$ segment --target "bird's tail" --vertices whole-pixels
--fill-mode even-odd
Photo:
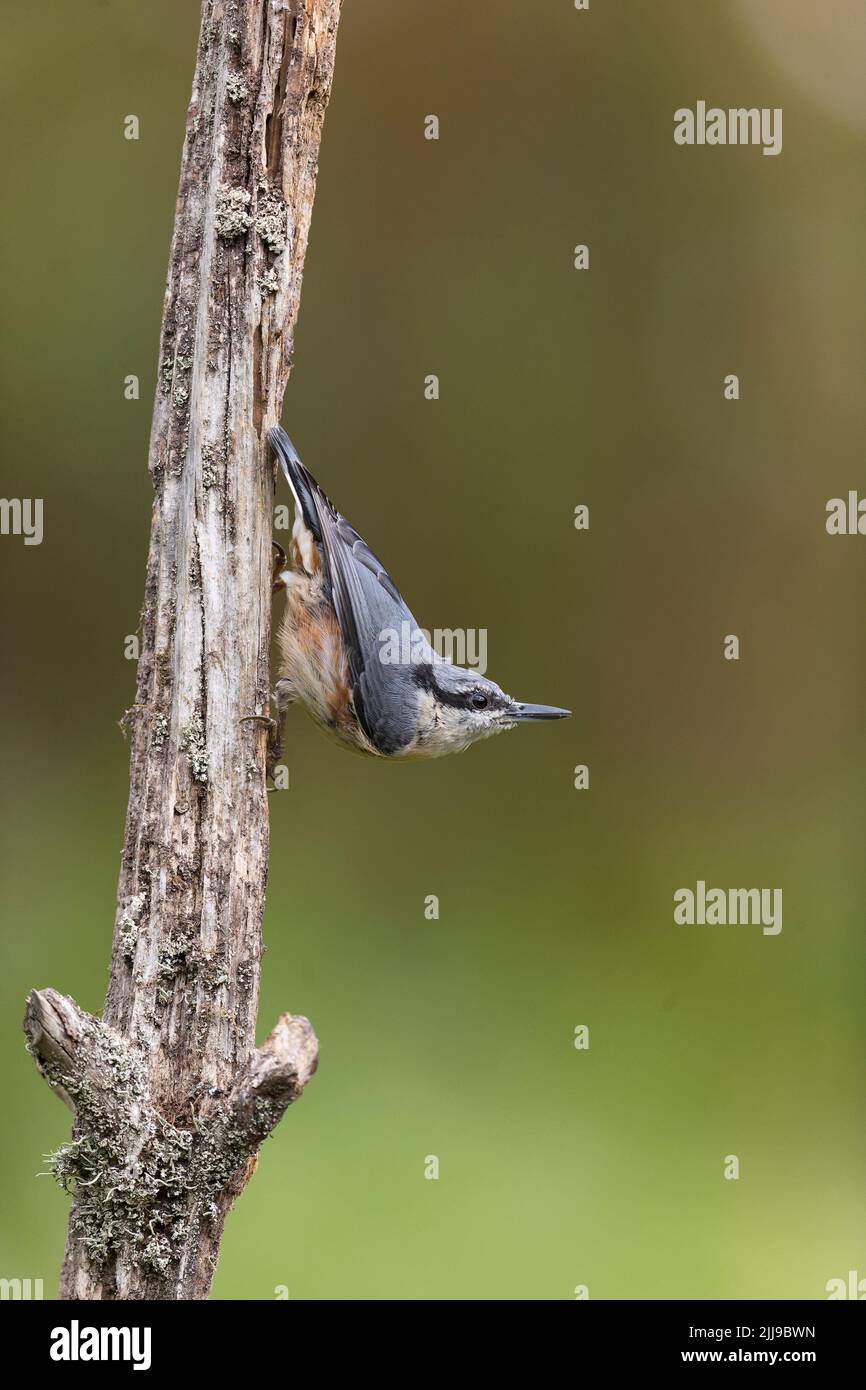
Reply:
[[[279,461],[304,522],[316,541],[322,545],[321,525],[315,498],[317,487],[315,480],[302,462],[290,438],[280,426],[268,431],[267,440]]]

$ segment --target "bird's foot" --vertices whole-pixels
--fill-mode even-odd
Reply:
[[[268,776],[277,783],[271,790],[283,790],[282,785],[275,775],[277,767],[283,754],[284,733],[288,709],[293,701],[293,694],[291,680],[282,677],[277,683],[272,699],[276,707],[276,719],[267,714],[243,716],[238,722],[252,722],[264,725],[267,730],[266,771]]]
[[[283,730],[284,720],[275,719],[267,715],[252,715],[242,717],[238,723],[257,723],[263,725],[267,730],[266,763],[266,774],[273,779],[276,766],[282,756]],[[275,786],[274,790],[280,789]]]

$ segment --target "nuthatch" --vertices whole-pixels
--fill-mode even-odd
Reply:
[[[524,721],[557,719],[571,714],[565,709],[517,702],[480,674],[444,661],[427,642],[383,565],[321,490],[282,429],[270,430],[268,440],[281,464],[294,497],[295,513],[291,545],[292,569],[280,547],[273,588],[286,590],[286,610],[277,636],[282,666],[275,693],[278,717],[269,755],[270,766],[279,758],[287,706],[301,699],[319,725],[354,749],[370,755],[393,758],[441,757]],[[412,632],[411,660],[392,662],[385,659],[383,633]]]

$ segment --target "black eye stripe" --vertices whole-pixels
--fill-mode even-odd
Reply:
[[[432,694],[438,703],[455,709],[465,709],[467,704],[467,696],[465,691],[460,692],[444,689],[437,684],[433,667],[428,664],[420,664],[413,668],[413,677],[418,686]]]
[[[419,664],[412,669],[412,675],[416,685],[432,694],[439,703],[452,708],[464,710],[468,708],[489,708],[493,702],[491,696],[480,690],[454,690],[444,689],[436,683],[435,670],[430,664]]]

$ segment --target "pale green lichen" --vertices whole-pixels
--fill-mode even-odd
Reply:
[[[181,1252],[189,1198],[192,1133],[178,1128],[156,1114],[148,1103],[144,1066],[99,1021],[90,1020],[87,1065],[79,1079],[57,1072],[49,1065],[41,1064],[48,1081],[68,1094],[76,1111],[76,1137],[47,1158],[50,1170],[63,1189],[76,1195],[70,1229],[81,1241],[91,1259],[101,1263],[122,1247],[142,1267],[159,1271]]]
[[[210,1093],[214,1109],[203,1119],[190,1104],[188,1129],[167,1120],[150,1103],[144,1055],[132,1051],[99,1020],[89,1018],[79,1043],[82,1051],[80,1075],[74,1077],[41,1059],[40,1066],[48,1082],[69,1096],[77,1114],[73,1140],[47,1157],[48,1167],[61,1187],[75,1197],[69,1228],[96,1267],[109,1266],[114,1257],[157,1277],[175,1268],[207,1222],[218,1221],[240,1184],[249,1156],[275,1127],[285,1108],[286,1096],[258,1096],[242,1114],[233,1114]]]
[[[146,892],[139,892],[134,895],[123,910],[118,920],[118,937],[121,953],[126,959],[131,961],[135,954],[140,928],[140,917],[147,900]]]
[[[198,978],[205,989],[211,991],[215,991],[230,983],[224,956],[220,955],[214,956],[204,956],[201,960]]]
[[[200,785],[207,785],[209,773],[209,754],[207,749],[204,728],[200,716],[196,713],[190,720],[182,736],[180,746],[182,750],[187,752],[192,777],[194,781]]]
[[[158,982],[156,994],[157,1002],[162,1005],[168,1004],[172,996],[172,982],[185,962],[192,943],[192,937],[187,933],[178,933],[170,938],[159,947],[156,973]]]
[[[259,192],[255,221],[255,228],[261,238],[274,254],[278,254],[284,250],[286,245],[287,211],[286,203],[277,195],[266,188]]]
[[[158,713],[154,716],[151,733],[151,745],[156,749],[160,749],[165,745],[169,730],[169,721],[166,715],[162,713]]]
[[[202,484],[205,489],[218,485],[219,480],[217,452],[213,444],[206,442],[201,445],[202,473]]]
[[[230,101],[237,104],[248,98],[249,90],[245,76],[242,71],[228,73],[226,80],[226,91]]]
[[[226,185],[222,185],[218,188],[216,196],[215,225],[217,235],[230,242],[244,235],[252,223],[252,217],[247,210],[250,202],[250,193],[241,187],[232,188]]]

